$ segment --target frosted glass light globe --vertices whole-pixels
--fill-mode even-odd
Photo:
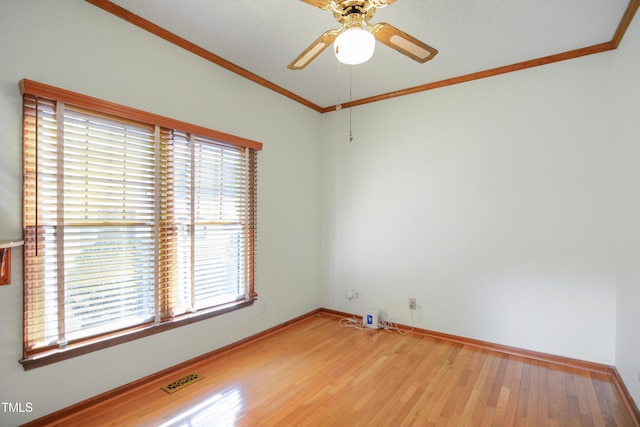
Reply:
[[[348,29],[339,35],[334,42],[334,51],[337,58],[341,63],[352,65],[359,64],[365,62],[371,58],[374,52],[375,46],[375,37],[368,31],[358,27]]]

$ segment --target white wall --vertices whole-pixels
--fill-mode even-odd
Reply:
[[[33,402],[32,414],[0,414],[0,425],[13,425],[33,419],[237,340],[321,306],[357,313],[365,306],[380,309],[386,317],[410,325],[407,298],[417,297],[419,307],[412,320],[418,327],[617,366],[636,400],[640,401],[637,375],[640,350],[635,330],[640,318],[634,302],[640,301],[638,163],[639,151],[638,22],[633,23],[619,50],[353,108],[353,143],[348,142],[348,112],[321,115],[223,70],[86,3],[71,0],[0,2],[0,239],[21,236],[21,101],[16,82],[27,78],[264,142],[259,169],[258,303],[252,308],[27,372],[17,362],[21,357],[22,292],[20,251],[13,251],[13,284],[0,287],[0,379],[13,388],[0,387],[0,402]],[[348,288],[356,288],[361,296],[350,304],[343,295]],[[268,313],[262,313],[262,302],[268,302]]]
[[[21,237],[22,194],[21,103],[17,81],[26,78],[263,142],[265,148],[259,155],[259,193],[257,285],[260,300],[250,308],[136,341],[26,372],[18,362],[22,355],[22,315],[21,250],[13,250],[13,283],[0,289],[0,402],[32,402],[33,412],[20,414],[0,413],[0,426],[17,425],[233,342],[320,307],[319,260],[320,189],[319,178],[319,114],[241,78],[133,26],[85,2],[74,0],[0,1],[0,222],[0,239]],[[265,300],[268,304],[268,312],[262,313]]]
[[[637,15],[616,52],[616,110],[617,172],[617,233],[618,274],[617,311],[616,366],[636,403],[640,406],[640,237],[640,78],[640,56],[637,51],[640,44],[640,23]]]
[[[386,318],[426,329],[606,364],[615,363],[616,284],[614,250],[614,143],[613,54],[609,52],[357,107],[352,113],[354,143],[348,143],[348,111],[323,116],[324,254],[324,300],[329,308],[359,313],[365,307],[381,310]],[[347,302],[344,290],[356,287],[360,298]],[[407,298],[417,298],[418,308],[412,320]]]

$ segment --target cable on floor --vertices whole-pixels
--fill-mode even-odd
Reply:
[[[413,312],[414,311],[410,310],[411,318],[411,329],[403,331],[397,326],[397,323],[380,319],[378,323],[378,326],[383,329],[390,332],[398,332],[399,334],[404,336],[409,334],[414,331],[415,328],[414,323]],[[339,320],[339,326],[344,327],[348,327],[363,330],[372,329],[363,325],[361,320],[354,315],[349,318],[343,318]]]

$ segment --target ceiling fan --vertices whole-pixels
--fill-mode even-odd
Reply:
[[[397,0],[300,0],[319,9],[332,11],[335,19],[342,24],[340,28],[325,32],[287,66],[290,70],[298,70],[304,68],[327,48],[329,44],[334,43],[334,51],[339,61],[349,64],[356,64],[364,62],[370,58],[373,53],[376,40],[394,49],[416,61],[422,63],[432,59],[439,51],[387,23],[370,24],[369,20],[374,16],[376,9],[388,6]],[[356,45],[357,41],[351,41],[350,37],[361,39],[365,42],[365,46]]]

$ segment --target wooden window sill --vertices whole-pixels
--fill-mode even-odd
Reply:
[[[169,330],[214,317],[253,305],[255,298],[237,301],[193,314],[183,315],[160,323],[144,325],[118,332],[108,336],[85,340],[77,343],[72,343],[61,349],[49,350],[27,356],[19,361],[26,371],[99,350]]]

